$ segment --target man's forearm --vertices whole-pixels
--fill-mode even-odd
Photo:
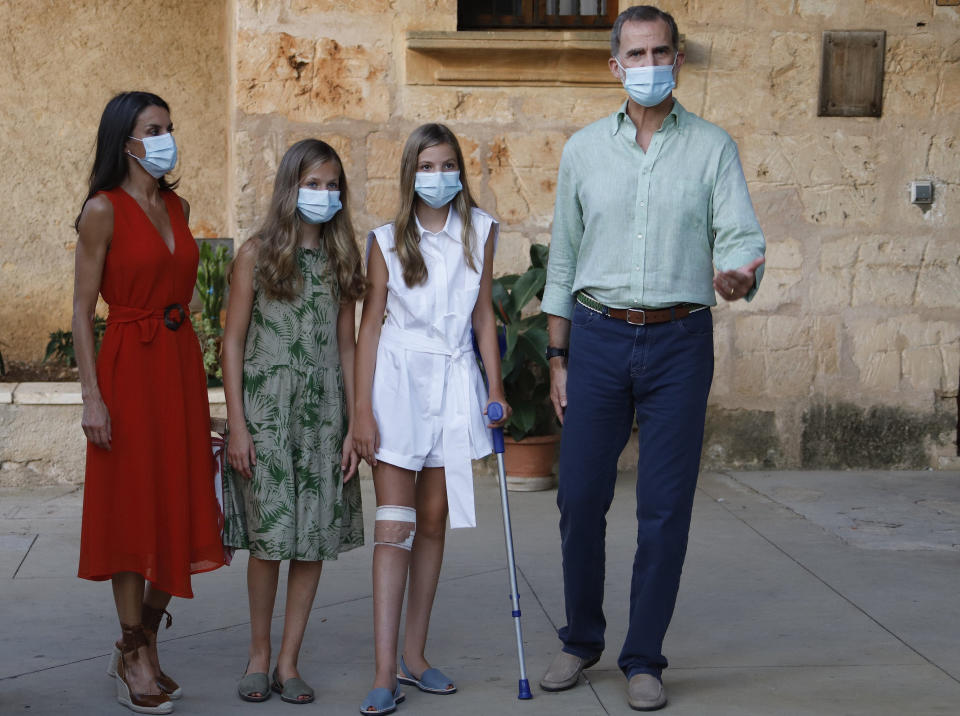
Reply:
[[[570,320],[561,316],[553,315],[548,315],[548,326],[549,346],[558,348],[567,349],[569,344],[570,326]]]

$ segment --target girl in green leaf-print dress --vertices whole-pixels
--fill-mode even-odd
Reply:
[[[241,247],[234,263],[223,348],[223,368],[228,417],[227,466],[224,472],[224,544],[250,551],[247,579],[251,614],[251,640],[247,670],[237,687],[241,699],[260,702],[276,690],[286,702],[305,703],[314,700],[313,691],[300,677],[296,663],[324,561],[364,543],[359,480],[353,479],[359,460],[353,447],[352,426],[355,304],[365,287],[359,252],[348,213],[346,180],[339,157],[329,145],[311,138],[291,146],[280,163],[268,216],[258,233]],[[272,677],[267,676],[271,662],[270,629],[281,560],[290,560],[283,639]]]

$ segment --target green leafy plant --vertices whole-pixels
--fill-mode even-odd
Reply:
[[[199,250],[200,254],[196,286],[202,305],[201,313],[191,315],[191,321],[201,345],[205,372],[209,386],[222,386],[222,369],[220,363],[220,355],[223,332],[220,317],[225,295],[227,268],[230,259],[227,248],[221,245],[215,249],[207,242],[201,242]]]
[[[71,367],[77,367],[74,343],[72,331],[57,330],[49,334],[49,340],[45,350],[44,361],[50,361]],[[98,353],[106,327],[106,319],[96,315],[93,320],[93,329],[95,345],[95,351]]]
[[[492,297],[501,345],[502,358],[501,362],[505,396],[513,412],[504,429],[510,437],[518,441],[530,435],[547,435],[556,432],[557,423],[549,397],[549,368],[545,355],[548,339],[546,314],[540,312],[524,314],[533,298],[542,299],[549,248],[541,244],[534,244],[530,250],[530,265],[523,274],[509,274],[494,279]]]
[[[191,314],[191,321],[201,346],[204,369],[207,379],[208,386],[222,386],[222,370],[220,362],[220,353],[223,331],[217,320],[216,326],[202,314]]]
[[[226,284],[226,275],[229,258],[227,248],[221,245],[214,249],[208,242],[202,242],[199,249],[200,257],[196,286],[202,305],[202,316],[212,324],[217,329],[221,328],[220,319],[220,312],[223,306]]]

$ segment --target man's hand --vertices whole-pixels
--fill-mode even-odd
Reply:
[[[562,357],[556,357],[549,360],[550,370],[550,397],[557,416],[561,424],[563,424],[564,416],[564,411],[567,405],[566,385],[567,375],[567,369],[566,358]]]
[[[567,377],[567,357],[558,356],[549,359],[550,387],[550,396],[556,415],[562,425],[564,420],[564,411],[567,406],[567,393],[566,389]],[[568,349],[570,341],[571,320],[555,315],[548,315],[548,345],[557,348]]]
[[[734,301],[744,297],[753,287],[755,283],[755,272],[765,261],[765,257],[759,257],[741,268],[717,273],[714,279],[714,287],[718,294],[727,301]]]

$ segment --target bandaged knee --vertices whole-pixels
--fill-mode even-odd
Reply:
[[[374,536],[374,544],[390,546],[410,551],[415,537],[416,521],[416,510],[412,507],[388,505],[377,507],[376,514]]]

